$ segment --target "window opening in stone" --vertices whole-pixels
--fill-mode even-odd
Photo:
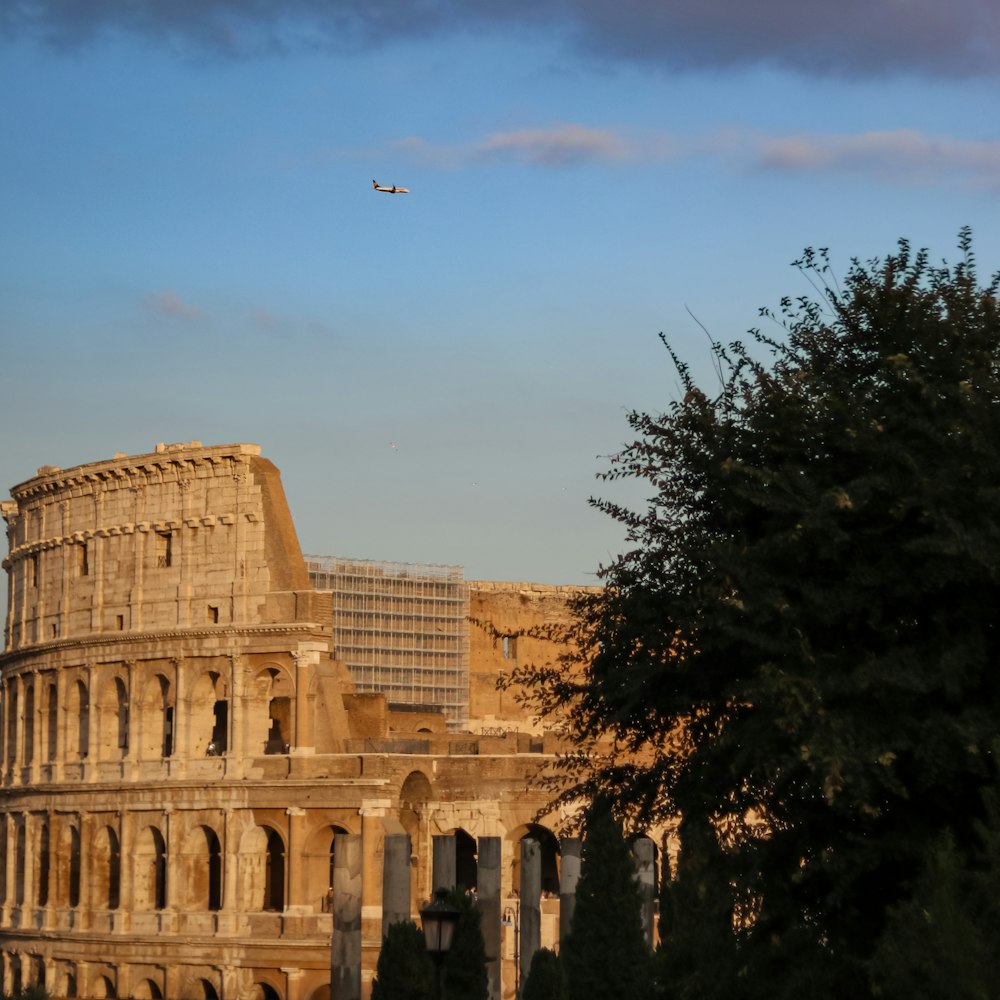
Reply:
[[[29,565],[28,563],[30,585],[33,589],[38,587],[38,558],[37,554],[32,554],[29,558]]]
[[[219,607],[215,605],[208,605],[208,622],[214,624],[218,624],[219,620]]]
[[[156,562],[157,568],[166,568],[172,566],[172,532],[156,532]]]
[[[66,979],[66,994],[68,998],[75,998],[77,995],[77,989],[76,978],[74,974],[68,973]]]
[[[69,876],[69,906],[74,909],[79,905],[80,897],[81,859],[80,834],[78,829],[74,826],[71,830],[71,838]]]
[[[124,615],[120,614],[116,616],[116,629],[119,631],[124,631],[125,627]]]
[[[24,826],[23,821],[17,824],[16,831],[15,866],[15,903],[19,906],[24,905],[26,851]]]
[[[228,746],[227,740],[228,726],[228,702],[224,700],[217,700],[214,705],[213,714],[213,727],[211,739],[206,752],[210,756],[218,756],[226,753]]]
[[[88,546],[86,542],[82,542],[75,546],[76,550],[77,570],[77,575],[82,577],[89,575],[89,563]]]
[[[503,659],[515,659],[517,655],[517,640],[515,636],[511,635],[504,635],[502,638]]]
[[[217,992],[212,984],[206,980],[202,979],[200,983],[202,989],[204,1000],[219,1000]]]
[[[174,709],[171,705],[164,708],[164,722],[163,743],[162,756],[166,758],[172,756],[173,744],[173,731]]]
[[[263,909],[267,911],[282,911],[284,907],[285,862],[284,845],[278,833],[272,829],[267,828],[267,847]]]
[[[118,909],[120,902],[120,844],[115,831],[108,826],[107,830],[108,838],[108,883],[107,906],[110,911]]]
[[[13,766],[16,759],[16,745],[18,698],[18,692],[13,685],[17,683],[15,679],[12,683],[7,704],[8,711],[7,718],[7,744],[6,749],[8,766]]]
[[[222,863],[220,843],[215,831],[205,828],[208,851],[208,911],[219,911],[222,906]]]
[[[78,750],[80,759],[84,759],[88,756],[89,748],[89,691],[82,681],[77,681],[79,705]]]
[[[128,698],[124,683],[120,678],[115,678],[115,684],[118,703],[117,708],[117,745],[124,757],[127,753],[129,742],[129,715]]]
[[[50,832],[48,822],[42,825],[39,843],[39,857],[37,903],[38,907],[44,907],[48,904],[50,859]]]
[[[285,738],[290,734],[291,706],[291,699],[287,697],[277,697],[271,699],[269,705],[270,728],[265,747],[265,754],[279,754],[288,753],[289,745]]]

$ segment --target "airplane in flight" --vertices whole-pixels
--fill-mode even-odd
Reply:
[[[408,188],[402,187],[398,187],[394,185],[390,186],[383,186],[378,184],[377,181],[373,180],[373,184],[374,190],[387,193],[395,194],[406,193],[410,193]]]

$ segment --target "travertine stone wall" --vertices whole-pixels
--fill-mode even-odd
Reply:
[[[457,878],[474,886],[478,837],[499,840],[500,898],[505,909],[518,906],[520,840],[529,835],[542,845],[541,944],[553,945],[558,937],[558,816],[536,821],[545,798],[531,783],[557,746],[550,734],[534,731],[494,689],[497,676],[515,662],[559,654],[551,641],[534,638],[534,625],[564,621],[570,590],[519,584],[475,584],[473,616],[494,622],[494,634],[471,626],[475,676],[470,697],[478,723],[450,733],[443,713],[389,708],[383,695],[355,694],[347,666],[335,659],[331,600],[310,587],[277,470],[252,444],[206,447],[193,442],[62,470],[43,467],[2,505],[9,540],[7,642],[0,660],[0,993],[41,981],[54,996],[165,998],[172,1000],[330,1000],[334,900],[330,896],[339,838],[360,837],[360,995],[367,997],[381,942],[385,837],[409,836],[410,915],[431,895],[433,837],[453,837]],[[502,932],[500,997],[510,998],[514,981],[513,934]]]

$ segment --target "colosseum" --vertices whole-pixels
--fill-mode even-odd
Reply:
[[[534,629],[566,622],[572,588],[465,580],[461,568],[303,556],[277,471],[254,444],[206,447],[195,442],[68,468],[42,467],[1,505],[9,540],[6,645],[0,663],[0,951],[3,992],[41,983],[54,997],[122,997],[194,1000],[347,1000],[367,996],[386,922],[413,917],[438,885],[461,885],[477,893],[490,962],[491,997],[511,997],[535,948],[556,941],[570,909],[580,843],[555,837],[559,817],[534,821],[544,800],[534,781],[558,743],[523,715],[496,679],[515,664],[551,660],[557,650]]]

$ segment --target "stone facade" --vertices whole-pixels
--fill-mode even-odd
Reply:
[[[486,923],[504,968],[493,981],[494,996],[512,995],[515,953],[538,945],[501,926],[500,913],[519,908],[521,842],[528,834],[540,845],[539,882],[540,942],[554,943],[559,928],[559,842],[533,819],[545,800],[534,780],[556,747],[553,738],[523,718],[510,695],[496,692],[496,678],[514,663],[551,658],[559,650],[531,633],[533,626],[565,621],[571,589],[522,584],[470,583],[468,730],[451,732],[441,711],[390,705],[383,695],[358,692],[334,645],[331,594],[312,589],[276,468],[251,444],[202,448],[197,442],[62,470],[45,466],[1,505],[9,539],[6,645],[0,664],[0,985],[6,992],[39,981],[56,997],[157,997],[214,1000],[320,1000],[345,995],[331,971],[335,875],[357,850],[360,917],[360,995],[366,995],[382,938],[383,905],[397,913],[406,895],[383,879],[386,857],[406,857],[400,836],[409,836],[409,914],[432,895],[436,852],[466,886],[477,884],[477,843],[499,861],[499,890]]]

